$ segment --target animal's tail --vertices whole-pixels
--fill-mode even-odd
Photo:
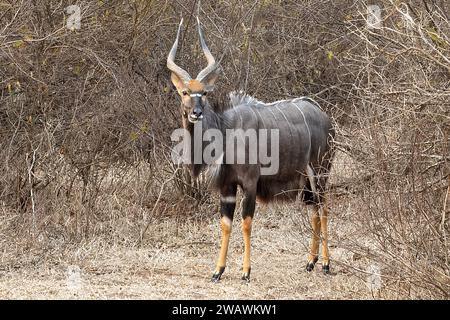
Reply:
[[[312,190],[311,185],[309,179],[307,179],[306,183],[303,189],[302,196],[302,200],[304,203],[308,205],[317,204],[319,203],[319,200]]]

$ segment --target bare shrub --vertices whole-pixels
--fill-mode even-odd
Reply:
[[[330,201],[338,230],[340,219],[350,219],[362,238],[343,237],[335,244],[381,267],[383,289],[377,293],[381,297],[416,298],[447,298],[450,291],[449,246],[449,95],[450,44],[449,5],[445,0],[399,2],[388,0],[373,1],[381,10],[381,25],[379,29],[367,27],[367,1],[203,1],[199,10],[197,1],[76,1],[81,10],[81,29],[70,30],[65,26],[71,14],[65,11],[72,1],[3,1],[0,5],[0,196],[2,207],[0,228],[3,244],[16,243],[12,251],[27,252],[83,241],[98,236],[107,242],[133,246],[153,237],[147,233],[149,224],[157,223],[162,215],[180,221],[185,215],[209,214],[216,209],[205,179],[193,181],[187,173],[171,162],[171,132],[179,126],[180,110],[165,64],[180,15],[185,16],[186,26],[176,59],[193,75],[205,66],[196,35],[194,16],[199,13],[207,33],[209,48],[221,59],[223,74],[212,100],[239,89],[266,101],[304,95],[313,96],[334,119],[337,131],[336,144],[349,162],[337,162],[333,172]],[[348,203],[356,204],[350,215],[339,212]],[[306,231],[304,220],[299,226]],[[365,277],[364,270],[355,270]]]

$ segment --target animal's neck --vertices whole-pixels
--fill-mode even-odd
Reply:
[[[223,156],[226,143],[226,129],[232,129],[235,117],[239,114],[239,105],[245,105],[250,106],[261,102],[244,93],[231,92],[230,94],[226,95],[216,96],[215,99],[206,104],[203,111],[203,117],[202,121],[195,124],[186,121],[187,123],[185,127],[188,131],[191,137],[190,154],[190,166],[191,172],[194,177],[199,175],[200,172],[206,167],[206,163],[196,163],[195,158],[195,152],[200,150],[202,155],[205,149],[211,141],[203,141],[204,133],[208,130],[215,129],[216,131],[221,133],[222,141],[222,150],[215,149],[219,154],[215,155],[216,157]],[[235,112],[227,111],[227,110],[231,108]],[[225,161],[223,157],[221,161]]]
[[[211,133],[214,130],[219,131],[225,138],[225,131],[227,127],[226,123],[227,123],[225,116],[222,112],[217,112],[207,103],[204,108],[203,113],[203,119],[195,124],[188,122],[187,129],[191,137],[190,156],[190,161],[191,165],[189,165],[191,172],[194,177],[198,176],[200,173],[207,165],[204,161],[203,157],[201,159],[201,163],[199,163],[199,152],[203,156],[203,152],[210,142],[211,141],[204,141],[205,133],[209,129]],[[223,150],[215,150],[219,153],[217,156],[223,153]],[[224,143],[221,144],[224,148]]]

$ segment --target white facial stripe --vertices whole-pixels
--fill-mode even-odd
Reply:
[[[236,197],[234,196],[227,196],[223,197],[223,195],[221,198],[221,202],[226,203],[236,203]]]
[[[202,94],[198,93],[194,93],[196,94],[190,94],[190,97],[202,97]]]

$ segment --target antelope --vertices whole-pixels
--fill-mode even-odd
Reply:
[[[167,58],[167,66],[171,73],[171,80],[181,98],[181,113],[183,128],[193,137],[196,126],[201,123],[203,132],[209,129],[214,129],[226,135],[229,129],[254,130],[257,141],[261,139],[260,129],[277,130],[279,142],[278,169],[276,173],[263,175],[262,171],[264,167],[259,158],[256,163],[232,163],[223,150],[216,158],[213,180],[213,188],[220,193],[220,212],[221,242],[219,255],[212,278],[213,283],[219,281],[225,269],[227,254],[236,202],[237,190],[239,186],[243,192],[242,209],[242,228],[244,243],[244,252],[242,280],[250,281],[251,261],[250,257],[252,224],[255,210],[256,200],[266,203],[276,200],[294,201],[300,196],[304,203],[312,207],[312,240],[306,266],[306,271],[312,271],[319,257],[319,240],[322,244],[322,269],[325,274],[330,274],[330,260],[328,246],[327,218],[328,214],[325,196],[326,187],[334,152],[334,130],[328,116],[312,98],[304,97],[267,103],[262,102],[244,93],[231,92],[228,98],[217,99],[216,104],[209,98],[221,69],[206,44],[198,16],[197,21],[200,44],[208,65],[193,79],[188,73],[174,62],[183,21],[180,22],[175,40]],[[190,162],[189,167],[191,175],[195,177],[212,165]],[[195,146],[205,149],[205,141],[194,137],[189,155],[193,160]],[[250,148],[246,145],[238,150],[248,156]]]

